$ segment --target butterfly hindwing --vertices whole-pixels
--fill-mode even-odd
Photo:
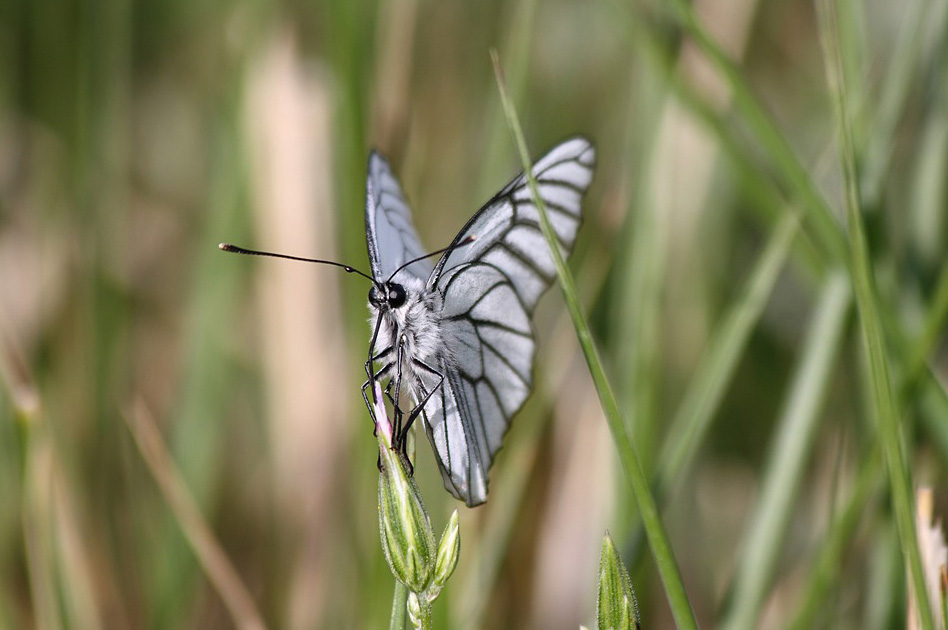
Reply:
[[[500,448],[512,415],[520,408],[532,388],[531,374],[535,342],[528,312],[520,302],[508,278],[490,264],[475,262],[449,271],[444,280],[444,308],[441,319],[441,328],[446,352],[440,368],[445,380],[430,376],[423,378],[425,392],[437,388],[425,406],[423,414],[429,438],[436,452],[446,486],[454,495],[474,506],[486,500],[488,471],[494,455]]]
[[[478,427],[472,422],[473,416],[469,413],[461,413],[460,409],[469,409],[475,402],[458,372],[450,370],[438,384],[426,384],[436,389],[422,411],[425,428],[435,453],[445,486],[456,498],[463,500],[470,506],[478,505],[486,499],[487,489],[487,474],[490,463],[484,451],[478,447],[477,433]]]

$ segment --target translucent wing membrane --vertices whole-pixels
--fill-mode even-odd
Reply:
[[[474,243],[451,251],[442,258],[428,280],[428,289],[441,292],[444,306],[440,324],[445,348],[439,368],[445,379],[428,374],[420,379],[425,394],[435,388],[423,411],[427,432],[437,455],[447,489],[471,506],[487,500],[487,472],[515,413],[520,409],[532,387],[532,371],[535,346],[531,317],[537,302],[556,276],[552,257],[539,226],[539,216],[524,175],[519,175],[478,211],[456,237],[455,243],[474,235]],[[534,165],[533,172],[563,253],[570,254],[581,219],[581,199],[592,178],[595,157],[593,147],[585,139],[577,138],[561,143]]]
[[[410,210],[404,199],[401,188],[385,158],[373,151],[369,157],[366,204],[366,238],[372,274],[379,281],[388,280],[390,275],[404,263],[425,254],[412,222]],[[422,280],[427,280],[431,269],[430,261],[422,260],[409,266],[399,274],[406,273]]]
[[[429,289],[436,287],[447,271],[475,260],[492,263],[510,278],[530,312],[555,275],[553,261],[539,226],[539,214],[533,203],[526,177],[521,173],[476,213],[454,240],[455,244],[470,236],[476,237],[472,244],[451,251],[441,259],[428,281]],[[581,199],[591,181],[595,162],[594,148],[584,138],[573,138],[557,146],[534,164],[533,173],[539,192],[564,253],[570,253],[581,220]]]

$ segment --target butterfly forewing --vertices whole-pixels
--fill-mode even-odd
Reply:
[[[366,202],[366,233],[369,258],[373,277],[379,281],[386,281],[401,265],[410,260],[422,257],[426,253],[422,248],[412,221],[411,213],[400,187],[387,162],[382,156],[373,151],[369,157]],[[402,271],[422,280],[428,280],[431,269],[429,260],[419,260]]]
[[[531,269],[534,276],[540,276],[544,287],[548,287],[555,274],[552,259],[539,226],[539,214],[533,203],[531,192],[524,175],[519,174],[475,214],[454,240],[454,245],[471,236],[476,237],[472,244],[452,250],[440,260],[429,280],[429,289],[437,284],[444,272],[454,267],[483,257],[487,252],[507,250],[512,265],[501,264],[500,268],[508,272],[516,284],[523,280],[528,290],[531,283],[517,269]],[[592,178],[596,151],[585,138],[573,138],[558,145],[534,164],[532,171],[549,218],[565,253],[570,252],[581,221],[581,199]],[[526,290],[524,296],[533,298],[529,303],[532,310],[540,294]]]
[[[518,176],[477,212],[455,239],[456,244],[473,235],[473,243],[448,252],[439,262],[428,281],[428,289],[441,292],[444,306],[440,323],[445,349],[439,369],[446,377],[439,386],[436,379],[422,379],[425,388],[438,387],[422,411],[447,489],[471,506],[484,502],[487,494],[487,472],[513,417],[529,394],[535,346],[531,317],[537,301],[556,276],[552,257],[539,226],[539,216],[524,175]],[[591,180],[595,159],[593,147],[585,139],[575,138],[557,146],[534,165],[533,174],[564,255],[571,251],[581,220],[581,199]]]

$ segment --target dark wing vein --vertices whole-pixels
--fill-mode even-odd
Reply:
[[[396,269],[409,260],[422,256],[424,252],[413,224],[409,207],[405,200],[398,182],[385,158],[374,150],[370,155],[368,165],[367,188],[365,213],[367,246],[372,273],[376,280],[385,281]],[[425,281],[430,274],[431,265],[426,259],[409,265],[403,272]]]
[[[472,217],[454,240],[454,245],[473,235],[473,243],[453,250],[442,257],[428,279],[428,289],[440,291],[444,302],[440,330],[448,353],[439,360],[445,380],[426,405],[423,416],[447,489],[472,506],[487,500],[487,472],[502,442],[513,415],[521,408],[531,389],[535,347],[531,318],[534,307],[555,278],[555,270],[524,175],[518,175]],[[581,199],[591,180],[595,149],[581,137],[563,142],[534,164],[533,172],[563,253],[569,255],[581,220]]]

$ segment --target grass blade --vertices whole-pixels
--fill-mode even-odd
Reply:
[[[908,88],[920,56],[924,39],[921,34],[932,9],[925,0],[906,4],[908,14],[901,28],[898,41],[889,62],[875,117],[873,134],[865,156],[865,168],[861,176],[861,187],[863,198],[869,207],[875,206],[879,201],[886,174],[893,152],[897,125],[905,107],[905,100],[911,92]]]
[[[579,301],[572,277],[559,250],[559,245],[533,179],[530,158],[516,113],[507,95],[500,65],[496,52],[491,53],[505,112],[516,140],[519,153],[541,221],[542,230],[549,245],[566,305],[571,316],[585,357],[628,481],[631,485],[676,624],[679,629],[698,628],[685,591],[681,576],[647,481],[627,432]]]
[[[788,530],[795,496],[800,486],[814,441],[821,407],[831,380],[830,376],[841,346],[851,300],[850,286],[845,273],[835,272],[827,278],[808,335],[805,347],[785,401],[777,433],[773,437],[769,462],[759,493],[761,498],[750,526],[735,582],[733,604],[722,628],[735,629],[755,627],[782,548],[780,543]]]
[[[795,214],[787,214],[777,227],[758,262],[742,295],[735,303],[721,324],[681,403],[670,428],[659,460],[663,465],[657,477],[658,494],[663,494],[675,479],[679,478],[692,460],[708,429],[734,373],[752,331],[771,293],[798,227],[798,221]]]
[[[858,474],[851,493],[845,505],[835,517],[818,553],[799,606],[790,622],[785,627],[789,630],[805,630],[821,626],[818,622],[820,613],[824,609],[826,601],[834,591],[833,585],[838,583],[846,549],[855,539],[857,529],[862,521],[868,503],[881,487],[882,476],[880,471],[878,454],[874,454],[861,460]]]
[[[669,7],[683,29],[722,76],[732,92],[734,105],[740,112],[761,145],[768,153],[784,179],[794,191],[802,206],[819,245],[829,259],[849,264],[846,252],[847,245],[839,225],[811,177],[790,145],[762,104],[754,95],[744,77],[722,48],[710,35],[698,18],[692,5],[685,0],[673,0],[663,6]]]
[[[245,630],[261,630],[265,627],[249,592],[218,542],[185,484],[144,405],[138,402],[133,409],[123,414],[129,429],[146,463],[190,545],[209,579],[222,599],[236,627]]]
[[[932,630],[934,624],[919,553],[911,477],[906,465],[900,430],[900,414],[893,394],[886,346],[879,314],[876,307],[874,278],[862,218],[851,126],[838,46],[834,6],[831,0],[819,0],[818,5],[819,24],[828,84],[834,106],[845,186],[845,203],[849,229],[852,276],[861,325],[863,347],[868,360],[870,387],[879,436],[888,473],[896,522],[904,560],[908,567],[920,621],[924,630]]]

